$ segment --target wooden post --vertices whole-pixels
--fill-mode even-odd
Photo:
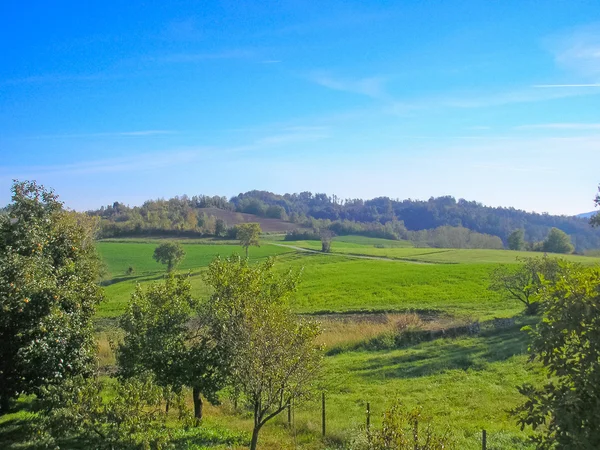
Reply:
[[[483,430],[482,431],[482,450],[487,450],[487,433],[485,429]]]
[[[326,411],[325,398],[325,394],[323,391],[322,396],[322,436],[324,437],[326,433]]]
[[[370,408],[370,404],[371,403],[367,402],[366,419],[366,429],[368,434],[370,431],[370,412],[371,414]]]

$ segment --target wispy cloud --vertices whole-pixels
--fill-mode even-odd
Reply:
[[[86,175],[107,173],[128,172],[137,172],[155,169],[187,163],[197,160],[201,153],[199,149],[191,151],[178,151],[158,153],[137,154],[131,157],[127,157],[86,161],[69,164],[57,165],[43,165],[23,167],[14,167],[10,168],[10,177],[15,178],[26,178],[43,176],[48,175]],[[9,176],[6,168],[4,177]]]
[[[600,130],[600,123],[547,123],[545,124],[535,124],[523,125],[515,127],[515,129],[545,129],[568,130]]]
[[[227,50],[211,53],[194,52],[182,53],[178,53],[146,57],[144,60],[151,62],[170,64],[168,63],[194,63],[213,60],[245,59],[255,57],[255,52],[251,50],[241,49],[234,49],[232,50]]]
[[[600,75],[600,22],[582,27],[551,40],[551,45],[553,45],[557,64],[586,76],[596,76]]]
[[[590,84],[544,84],[534,85],[531,87],[538,88],[577,88],[596,87],[600,87],[600,83],[592,83]]]
[[[74,138],[78,139],[85,138],[92,138],[105,137],[109,138],[122,137],[141,137],[163,135],[170,135],[177,134],[177,131],[169,130],[137,130],[135,131],[103,132],[93,133],[67,134],[40,135],[28,137],[28,139],[69,139]]]
[[[99,73],[97,74],[53,74],[35,75],[19,78],[17,78],[0,81],[0,85],[11,86],[13,85],[28,84],[61,83],[66,82],[78,82],[99,81],[103,81],[109,79],[116,79],[121,78],[121,75],[108,75],[104,73]]]
[[[385,86],[386,78],[382,76],[376,76],[359,78],[353,79],[336,77],[324,72],[314,72],[308,75],[309,80],[321,86],[334,90],[348,92],[362,95],[378,99],[389,99],[388,95],[385,91]]]

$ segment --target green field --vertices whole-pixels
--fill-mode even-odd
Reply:
[[[251,261],[256,261],[275,255],[277,271],[302,270],[302,282],[290,305],[295,312],[312,315],[324,324],[323,341],[327,349],[335,349],[325,359],[326,371],[322,381],[327,400],[328,431],[326,440],[320,438],[320,404],[316,398],[294,411],[294,429],[287,429],[285,414],[265,427],[261,441],[265,449],[301,448],[305,449],[346,448],[364,425],[366,402],[371,404],[373,424],[379,423],[381,413],[397,399],[407,406],[422,406],[437,427],[450,429],[460,449],[479,449],[481,429],[487,429],[489,449],[528,449],[527,432],[521,432],[508,412],[522,401],[516,387],[525,382],[540,384],[544,378],[540,370],[528,370],[526,351],[529,337],[519,328],[536,320],[522,316],[522,305],[487,289],[489,274],[499,264],[516,264],[515,256],[531,256],[535,254],[497,250],[470,250],[413,248],[406,242],[350,236],[335,238],[331,255],[304,251],[282,246],[287,245],[316,250],[320,249],[320,241],[285,241],[273,236],[259,248],[250,248]],[[161,280],[166,269],[151,258],[158,241],[113,240],[99,243],[98,248],[106,267],[104,280],[106,300],[98,309],[98,324],[101,329],[124,311],[136,283],[144,285]],[[187,256],[176,271],[190,274],[194,296],[205,297],[210,293],[202,278],[203,271],[214,257],[244,252],[242,248],[230,243],[198,241],[182,241]],[[400,348],[387,338],[401,320],[431,329],[478,321],[485,325],[479,335],[437,339]],[[218,407],[208,407],[202,433],[247,437],[252,422],[247,415],[233,412],[229,401]],[[203,446],[181,448],[242,448],[225,444],[226,438],[203,441]],[[105,334],[101,333],[102,362],[114,364]],[[515,317],[516,323],[508,328],[494,328],[492,318]],[[0,419],[0,444],[10,422],[30,413],[22,412],[13,417]],[[593,264],[600,262],[600,258],[568,256],[569,260]],[[134,274],[124,275],[130,265]],[[355,255],[379,258],[366,260]]]
[[[348,242],[337,237],[332,243],[331,252],[337,254],[369,256],[418,262],[445,264],[492,263],[516,263],[518,257],[525,257],[542,256],[542,253],[505,250],[471,249],[452,249],[401,247],[380,248],[370,244],[360,244],[352,240]],[[600,263],[600,258],[596,257],[576,255],[556,255],[550,254],[551,257],[560,257],[569,261],[587,264],[595,264]],[[280,244],[305,248],[311,250],[320,250],[322,244],[318,241],[286,241]],[[406,242],[404,241],[386,241],[390,242]]]

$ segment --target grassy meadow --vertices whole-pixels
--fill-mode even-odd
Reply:
[[[321,438],[321,414],[319,397],[293,410],[293,427],[287,427],[287,414],[281,414],[261,432],[261,449],[319,449],[352,448],[352,442],[364,430],[366,403],[370,402],[373,424],[379,424],[382,412],[397,399],[408,407],[421,406],[437,428],[450,430],[460,449],[481,449],[480,434],[484,427],[488,432],[488,449],[528,449],[527,432],[521,432],[508,412],[522,401],[516,387],[526,382],[542,384],[544,376],[539,367],[528,367],[526,351],[529,337],[520,327],[535,322],[535,318],[522,316],[522,305],[487,289],[489,274],[499,264],[517,264],[516,256],[532,256],[532,253],[492,250],[472,250],[413,248],[409,242],[349,236],[334,239],[331,255],[293,249],[284,245],[320,250],[320,241],[282,241],[280,236],[272,236],[258,247],[250,247],[250,259],[255,262],[274,255],[277,269],[302,271],[302,281],[290,307],[296,312],[311,316],[322,323],[323,333],[318,340],[326,349],[325,371],[321,386],[327,400],[327,437]],[[115,362],[109,343],[115,320],[125,309],[136,283],[144,285],[162,280],[166,268],[151,259],[157,240],[113,240],[97,244],[106,268],[104,282],[106,299],[98,308],[99,358],[108,371]],[[238,411],[226,399],[221,406],[207,406],[202,430],[188,431],[177,448],[242,448],[249,438],[251,415]],[[197,241],[182,241],[187,256],[176,271],[190,274],[194,295],[202,297],[210,294],[201,274],[216,255],[244,254],[241,247],[230,242]],[[426,339],[399,346],[394,336],[412,331],[437,332],[475,322],[481,325],[481,332]],[[0,444],[7,435],[13,435],[32,417],[25,402],[21,411],[0,418]],[[569,256],[569,260],[592,264],[600,263],[600,258]],[[496,327],[493,318],[511,318],[515,321],[507,327]],[[2,448],[33,448],[17,440],[16,444]],[[358,258],[354,255],[373,257],[381,259]],[[134,273],[125,275],[130,266]]]

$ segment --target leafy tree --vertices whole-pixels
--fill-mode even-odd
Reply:
[[[255,246],[259,247],[259,237],[261,232],[260,223],[245,223],[237,225],[236,230],[236,236],[239,241],[241,246],[245,248],[246,257],[248,257],[248,252],[249,246]]]
[[[96,305],[102,300],[102,293],[97,283],[100,268],[93,241],[96,221],[86,216],[65,210],[55,194],[34,182],[14,182],[12,189],[13,193],[8,215],[0,215],[0,343],[0,414],[6,412],[12,400],[22,393],[39,394],[42,386],[60,383],[72,376],[91,373],[95,359],[96,346],[93,339],[92,320]]]
[[[537,295],[542,287],[544,280],[553,280],[557,278],[560,270],[559,259],[550,258],[545,255],[543,257],[527,258],[516,258],[521,264],[515,267],[505,265],[501,265],[495,268],[490,276],[490,280],[489,289],[495,291],[499,292],[509,299],[516,299],[525,305],[527,314],[536,314],[539,308],[538,298]]]
[[[59,448],[56,444],[62,438],[75,434],[86,439],[89,447],[99,449],[166,448],[170,435],[167,425],[167,415],[162,409],[162,402],[165,395],[165,389],[158,386],[149,379],[131,379],[121,383],[111,383],[115,393],[108,399],[103,398],[102,391],[108,383],[92,378],[76,378],[70,380],[59,389],[49,389],[43,402],[44,412],[37,439],[48,448]],[[181,397],[177,397],[179,408],[185,407]]]
[[[327,229],[324,229],[320,231],[320,238],[322,245],[322,252],[325,253],[329,253],[331,250],[331,242],[334,236],[333,232]]]
[[[530,348],[531,358],[542,363],[547,371],[547,381],[541,388],[526,384],[519,389],[527,398],[526,402],[515,410],[521,427],[532,426],[536,433],[535,440],[539,449],[554,449],[587,450],[600,448],[600,429],[597,424],[600,413],[600,309],[600,269],[579,267],[571,264],[563,263],[561,276],[540,292],[544,306],[543,319],[532,329],[528,329],[533,339]]]
[[[206,306],[215,337],[224,347],[223,353],[230,363],[230,381],[234,389],[253,412],[254,422],[250,449],[256,449],[260,430],[270,420],[283,411],[292,400],[297,403],[312,392],[313,384],[321,366],[322,349],[315,344],[315,338],[320,332],[318,325],[313,322],[299,319],[288,310],[287,301],[295,289],[298,281],[298,275],[291,273],[279,276],[274,273],[272,258],[261,265],[249,266],[248,260],[233,256],[226,259],[217,258],[210,264],[206,277],[207,283],[215,290]]]
[[[184,386],[189,386],[192,390],[195,417],[201,420],[203,405],[201,393],[212,403],[218,403],[217,392],[224,386],[226,361],[219,352],[219,348],[207,334],[202,326],[202,320],[197,316],[201,310],[200,303],[191,297],[191,287],[187,277],[170,274],[163,283],[152,284],[145,291],[139,284],[133,293],[127,310],[121,319],[120,323],[125,332],[124,340],[117,348],[117,359],[120,377],[128,378],[152,373],[158,385],[171,388],[179,394]]]
[[[522,250],[525,248],[524,229],[517,229],[509,235],[507,240],[509,249],[512,250]]]
[[[216,219],[215,226],[215,235],[218,237],[224,236],[226,234],[227,230],[227,226],[224,220],[222,219]]]
[[[600,226],[600,212],[597,212],[590,220],[590,224],[595,227],[596,226]],[[594,201],[595,201],[596,207],[600,207],[600,185],[598,188],[599,194],[597,194]]]
[[[557,228],[551,228],[548,234],[546,239],[543,244],[543,248],[545,252],[556,253],[572,253],[574,249],[569,236],[561,230]]]
[[[156,261],[163,264],[167,264],[167,272],[171,272],[183,259],[185,256],[185,252],[179,243],[168,242],[162,244],[157,247],[154,252],[153,257]]]

